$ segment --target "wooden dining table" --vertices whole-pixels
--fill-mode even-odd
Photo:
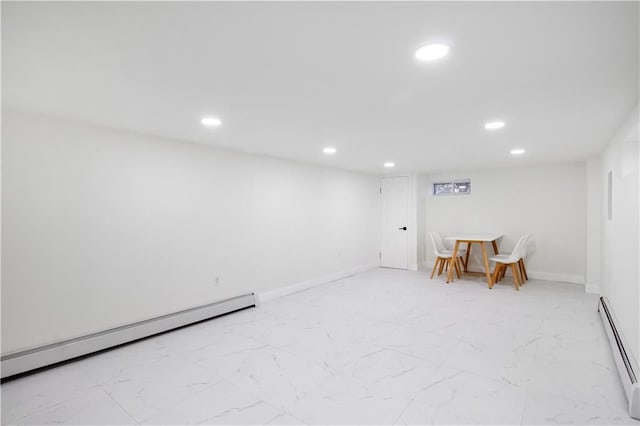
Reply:
[[[460,244],[467,244],[464,266],[464,272],[468,272],[469,258],[472,244],[476,243],[480,244],[481,248],[484,267],[484,272],[486,276],[489,288],[493,287],[492,275],[490,271],[486,247],[485,248],[485,243],[491,243],[494,253],[498,255],[498,249],[497,240],[502,237],[502,234],[494,234],[490,233],[484,234],[481,233],[477,234],[458,234],[446,237],[446,240],[455,241],[453,251],[448,269],[447,279],[446,283],[451,283],[453,280],[454,263],[458,256],[457,255]]]

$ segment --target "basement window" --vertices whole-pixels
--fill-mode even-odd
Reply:
[[[462,179],[460,180],[447,181],[445,182],[441,181],[433,183],[433,195],[454,195],[471,194],[471,183],[470,179]]]

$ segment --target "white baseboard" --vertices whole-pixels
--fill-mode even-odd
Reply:
[[[416,263],[414,264],[409,264],[408,266],[408,270],[413,271],[418,271],[418,264]]]
[[[590,284],[586,284],[585,287],[585,291],[586,293],[599,295],[600,293],[600,286],[598,285]]]
[[[535,271],[531,271],[527,270],[527,274],[530,278],[549,281],[554,281],[568,283],[585,285],[585,280],[584,276],[567,274]]]
[[[256,293],[257,305],[266,302],[295,293],[323,284],[341,279],[362,272],[379,267],[378,263],[372,263],[358,266],[342,271],[326,275],[272,290]]]

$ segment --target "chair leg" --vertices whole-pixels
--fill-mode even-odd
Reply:
[[[438,276],[442,275],[443,271],[444,268],[446,263],[446,259],[442,258],[440,258],[440,264],[438,272]]]
[[[459,279],[461,278],[460,268],[458,262],[454,262],[454,266],[456,271],[456,273]]]
[[[526,271],[525,262],[524,264],[524,259],[521,258],[519,261],[524,277],[525,280],[528,280],[528,276]]]
[[[497,282],[497,278],[500,272],[500,270],[502,266],[502,264],[498,263],[496,263],[492,279],[493,283]]]
[[[430,276],[430,279],[433,279],[434,274],[436,270],[439,265],[441,259],[438,257],[435,262]]]
[[[523,286],[525,284],[523,276],[521,269],[520,271],[519,263],[516,263],[515,266],[516,272],[517,270],[518,276],[519,286]]]
[[[522,265],[519,260],[517,263],[517,267],[519,274],[521,285],[524,285],[526,280],[525,281],[524,273],[522,267]]]
[[[516,265],[515,263],[510,264],[513,276],[514,284],[515,289],[519,291],[519,274],[517,270]]]

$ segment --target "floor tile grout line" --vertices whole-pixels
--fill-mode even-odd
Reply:
[[[100,389],[119,407],[120,407],[127,416],[132,420],[133,424],[137,425],[141,424],[135,417],[130,414],[128,410],[119,403],[109,392],[100,385]]]

